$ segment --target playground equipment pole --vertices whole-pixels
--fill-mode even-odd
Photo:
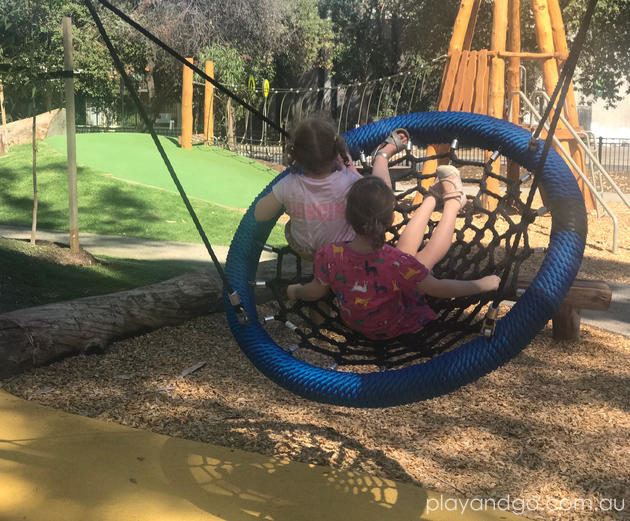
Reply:
[[[449,44],[447,60],[445,66],[441,83],[440,90],[438,110],[448,110],[448,106],[451,98],[458,64],[462,50],[466,49],[465,45],[470,45],[472,38],[472,31],[468,29],[471,24],[471,17],[476,23],[476,17],[479,3],[478,0],[461,0],[459,10],[454,24],[453,33]],[[443,153],[447,150],[447,146],[428,145],[426,154],[429,156]],[[439,163],[437,159],[433,159],[425,162],[423,166],[423,173],[434,172]],[[422,185],[426,190],[433,181],[428,178],[421,181]],[[421,197],[418,193],[414,199],[414,204],[421,202]]]
[[[214,86],[207,80],[205,81],[204,102],[204,145],[209,146],[214,137],[214,115],[213,111],[214,105]],[[205,72],[209,77],[214,78],[214,61],[205,61]]]
[[[193,70],[185,65],[182,65],[183,69],[182,84],[182,112],[181,119],[182,123],[181,134],[181,147],[186,150],[192,149],[192,131],[193,109]],[[193,63],[193,58],[185,58],[188,62]]]
[[[499,53],[506,51],[508,12],[508,5],[507,0],[495,0],[493,7],[493,25],[491,41],[491,51],[498,51],[491,59],[488,100],[488,115],[500,119],[504,119],[505,81],[505,60],[499,57]],[[482,198],[484,208],[492,210],[496,208],[497,200],[484,194]],[[498,178],[489,178],[487,184],[488,191],[498,194],[499,188]],[[496,162],[492,164],[492,169],[495,174],[500,174],[501,164]],[[488,161],[492,152],[486,151],[485,156]]]
[[[74,91],[73,78],[73,58],[72,25],[70,17],[63,17],[62,21],[62,25],[64,49],[64,69],[66,73],[70,73],[65,79],[66,119],[67,153],[68,175],[69,219],[69,230],[70,248],[72,253],[78,253],[80,249],[79,242],[78,219],[77,175],[76,158],[76,137]]]
[[[520,72],[521,60],[519,56],[513,56],[508,59],[507,83],[508,85],[508,97],[511,101],[511,108],[510,121],[517,125],[520,123],[520,97],[517,93],[521,90],[520,79]],[[509,51],[516,53],[521,53],[520,11],[520,0],[511,0],[509,4]],[[514,181],[518,180],[520,172],[520,166],[515,162],[507,160],[507,177]]]

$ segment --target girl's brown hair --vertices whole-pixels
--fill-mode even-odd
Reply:
[[[332,121],[322,116],[313,116],[300,122],[293,133],[293,138],[287,149],[286,155],[288,164],[293,166],[297,165],[307,171],[317,175],[324,175],[334,171],[337,154],[341,155],[344,164],[349,164],[350,160],[347,155],[345,140],[337,134],[336,129]]]
[[[378,249],[382,247],[385,241],[385,231],[392,225],[393,213],[395,205],[395,198],[391,190],[381,178],[370,176],[359,180],[352,185],[347,195],[347,201],[345,213],[346,219],[358,235],[367,236],[370,240],[373,248]]]

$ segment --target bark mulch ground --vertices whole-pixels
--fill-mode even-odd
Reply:
[[[546,328],[526,350],[509,363],[472,384],[449,395],[425,402],[379,410],[349,409],[309,402],[285,391],[257,372],[232,339],[223,314],[216,314],[173,328],[166,328],[115,344],[107,354],[74,357],[5,381],[0,385],[15,395],[73,413],[171,435],[339,469],[366,472],[468,498],[527,500],[540,508],[525,512],[525,518],[547,520],[628,520],[630,484],[630,352],[629,339],[584,326],[580,343],[554,342]],[[625,511],[597,512],[600,501],[616,500],[619,508],[625,499]],[[549,500],[556,506],[561,499],[567,511],[543,509]],[[184,377],[178,376],[203,361],[206,365]]]

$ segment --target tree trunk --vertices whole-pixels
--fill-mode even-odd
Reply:
[[[4,378],[35,367],[41,366],[66,356],[102,350],[115,341],[151,331],[166,326],[174,326],[196,317],[222,309],[222,293],[221,286],[209,271],[196,271],[170,280],[133,290],[57,303],[14,311],[0,315],[0,378]]]
[[[226,135],[227,139],[228,149],[233,150],[236,148],[235,129],[235,112],[233,107],[231,98],[228,98],[226,104]]]
[[[2,127],[2,135],[0,135],[0,156],[3,155],[8,147],[8,140],[6,114],[5,108],[4,97],[3,82],[1,77],[0,79],[0,119]]]
[[[31,236],[30,240],[31,244],[36,244],[37,221],[38,205],[37,180],[37,136],[36,115],[35,98],[33,95],[33,113],[32,136],[32,171],[33,193],[33,204],[32,221]]]

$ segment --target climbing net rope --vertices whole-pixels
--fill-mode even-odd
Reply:
[[[513,180],[493,172],[493,163],[501,162],[502,157],[498,151],[493,152],[486,161],[470,161],[458,156],[458,140],[453,140],[449,152],[423,157],[415,155],[409,150],[390,163],[390,169],[405,163],[404,171],[396,173],[397,183],[406,186],[397,195],[395,224],[389,230],[389,243],[395,246],[403,230],[420,204],[418,194],[425,196],[429,192],[423,186],[434,181],[435,173],[421,174],[421,165],[427,161],[449,161],[464,171],[463,182],[473,191],[457,222],[454,241],[447,256],[435,266],[433,273],[438,278],[476,279],[489,274],[497,274],[506,282],[498,299],[515,299],[517,278],[521,264],[534,253],[545,251],[529,245],[528,227],[545,209],[532,210],[530,201],[525,201],[521,187],[527,184],[531,177],[529,173]],[[339,319],[339,301],[331,294],[326,300],[315,303],[301,301],[290,303],[284,300],[287,284],[309,281],[312,277],[311,264],[303,262],[290,247],[277,248],[266,246],[267,250],[278,254],[276,276],[270,281],[260,281],[255,285],[271,288],[276,304],[264,306],[275,311],[263,318],[264,323],[281,322],[293,333],[285,336],[283,348],[299,357],[298,350],[306,348],[321,354],[330,367],[369,365],[382,369],[391,369],[434,356],[461,342],[465,338],[481,331],[488,305],[498,294],[486,294],[454,299],[426,298],[438,317],[416,333],[388,341],[369,340],[345,326]],[[423,245],[428,241],[439,221],[439,213],[434,213],[423,239]],[[487,188],[490,177],[498,178],[506,188],[497,193]],[[364,170],[370,170],[362,156]]]

